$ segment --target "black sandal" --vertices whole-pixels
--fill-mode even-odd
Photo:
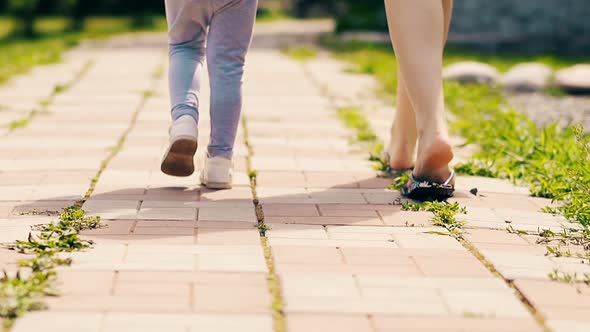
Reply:
[[[452,171],[449,177],[443,184],[424,180],[419,180],[413,174],[409,174],[411,179],[401,190],[401,194],[406,197],[414,199],[423,200],[433,199],[436,200],[443,200],[452,197],[455,190],[454,185],[449,184],[453,181],[456,172]]]

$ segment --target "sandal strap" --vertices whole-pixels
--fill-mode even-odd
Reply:
[[[455,171],[453,170],[451,170],[451,174],[450,174],[448,179],[442,184],[444,185],[449,185],[451,181],[455,178]]]

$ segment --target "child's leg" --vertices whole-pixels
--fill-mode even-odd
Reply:
[[[211,90],[211,136],[208,151],[210,157],[220,156],[231,159],[242,106],[242,80],[244,69],[245,57],[250,44],[256,15],[257,0],[215,0],[215,11],[211,21],[207,44],[207,59]]]
[[[169,86],[173,121],[184,115],[193,116],[198,122],[198,109],[199,105],[198,96],[201,84],[201,75],[204,63],[206,34],[210,9],[208,5],[201,8],[190,1],[180,0],[166,0],[166,13],[168,22],[170,43],[169,52]]]

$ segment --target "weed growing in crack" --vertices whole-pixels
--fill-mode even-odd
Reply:
[[[83,250],[92,246],[92,241],[81,239],[78,233],[83,230],[101,228],[100,218],[86,216],[85,211],[78,207],[69,207],[62,211],[57,222],[33,226],[27,240],[18,240],[6,246],[8,249],[15,250],[21,253],[35,255],[30,258],[17,261],[18,267],[27,269],[24,277],[20,270],[12,277],[5,271],[0,281],[0,317],[5,318],[5,325],[10,327],[14,320],[28,311],[41,310],[45,309],[44,297],[58,295],[55,286],[55,267],[72,264],[71,258],[59,257],[60,253]]]
[[[461,207],[457,202],[452,203],[433,201],[421,203],[404,203],[401,210],[408,211],[427,211],[432,212],[434,216],[432,221],[435,226],[440,226],[445,228],[453,235],[458,237],[461,233],[461,229],[465,226],[465,222],[457,219],[456,215],[460,213],[464,214],[468,213],[465,207]]]
[[[559,282],[572,284],[583,283],[590,287],[590,273],[585,273],[582,275],[578,275],[576,272],[572,273],[560,271],[559,269],[555,268],[554,270],[547,275],[551,280]]]
[[[359,142],[374,142],[377,140],[377,136],[373,132],[370,127],[369,123],[362,113],[359,107],[342,107],[337,110],[339,118],[343,121],[346,127],[356,130],[356,135],[355,139]]]
[[[539,239],[537,239],[536,243],[546,245],[547,252],[546,255],[557,257],[573,257],[580,258],[583,263],[590,264],[590,228],[565,228],[560,232],[554,232],[548,229],[543,229],[539,234]],[[580,248],[582,252],[571,252],[571,249],[562,250],[562,246],[576,246]]]
[[[260,222],[257,224],[257,228],[263,237],[264,236],[265,236],[267,231],[268,231],[272,228],[266,224],[262,222]]]
[[[251,182],[256,183],[257,175],[258,177],[258,172],[255,170],[250,170],[248,173],[249,178]]]
[[[9,130],[14,130],[28,126],[30,118],[26,118],[25,119],[15,120],[11,121],[8,126]]]
[[[7,328],[11,326],[15,319],[30,311],[45,310],[47,307],[44,301],[44,297],[49,296],[54,296],[58,294],[55,288],[55,271],[48,272],[33,272],[28,276],[24,277],[19,273],[12,277],[5,272],[0,279],[0,317],[5,318],[5,327]]]
[[[546,256],[550,255],[556,257],[571,257],[572,255],[570,248],[565,251],[562,251],[560,246],[546,246],[547,251]]]
[[[574,245],[582,247],[585,250],[590,250],[590,229],[586,228],[564,228],[561,232],[557,233],[552,231],[548,229],[543,229],[539,235],[540,237],[537,241],[538,244],[546,244],[557,243],[561,245]]]
[[[528,231],[524,230],[516,229],[511,225],[509,225],[506,229],[508,233],[512,234],[523,235],[528,235],[529,233]]]
[[[398,173],[394,175],[392,184],[388,187],[388,189],[393,190],[401,190],[405,184],[406,185],[410,180],[410,177],[408,172],[401,172],[403,173]]]

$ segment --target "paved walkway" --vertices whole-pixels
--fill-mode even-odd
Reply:
[[[350,104],[357,100],[379,105],[358,95],[372,80],[342,72],[344,65],[324,57],[303,65],[270,48],[255,48],[250,55],[245,92],[245,131],[241,129],[236,150],[236,187],[226,191],[211,191],[197,186],[197,175],[182,180],[160,174],[159,161],[167,143],[168,105],[165,75],[161,75],[165,61],[164,41],[158,36],[137,41],[129,40],[77,51],[86,58],[69,57],[65,64],[33,72],[23,79],[44,86],[69,75],[87,61],[93,62],[67,90],[54,96],[45,113],[34,115],[26,127],[7,132],[0,139],[0,243],[27,237],[29,225],[50,221],[52,217],[31,214],[35,211],[56,211],[83,197],[96,174],[104,166],[84,209],[102,217],[108,228],[86,232],[84,236],[97,241],[94,250],[72,254],[74,265],[58,270],[63,296],[49,299],[50,311],[28,314],[17,322],[12,332],[95,331],[184,331],[283,331],[302,332],[329,331],[354,332],[417,331],[590,331],[590,288],[582,284],[573,285],[549,281],[547,274],[557,267],[566,272],[590,273],[590,266],[572,258],[545,257],[545,246],[535,244],[537,236],[507,233],[507,221],[516,229],[538,231],[538,227],[560,229],[563,220],[537,211],[550,202],[528,197],[526,190],[495,179],[459,178],[457,201],[468,208],[468,214],[459,216],[469,223],[461,239],[439,234],[443,229],[432,225],[430,212],[405,212],[395,203],[400,194],[384,189],[391,180],[377,178],[364,152],[349,143],[350,132],[337,118],[333,103]],[[381,107],[368,113],[376,130],[384,138],[392,109]],[[16,253],[0,250],[0,263],[10,271],[15,270]],[[15,106],[27,98],[18,85],[1,88],[0,95],[15,93]],[[207,143],[208,121],[204,107],[201,126],[202,148]],[[258,173],[253,192],[248,179],[248,165]],[[262,239],[256,225],[259,220],[269,227]],[[468,192],[473,187],[480,189],[477,198]],[[206,90],[201,104],[208,105]]]

